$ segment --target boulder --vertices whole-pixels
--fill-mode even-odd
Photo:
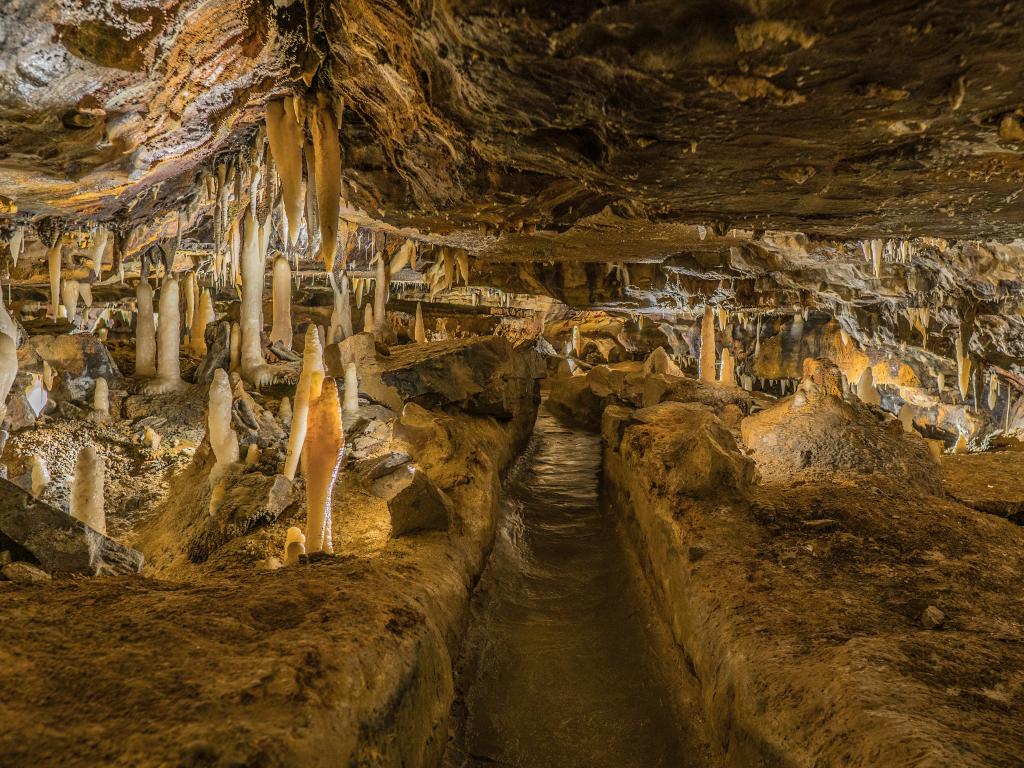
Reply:
[[[142,572],[143,557],[140,552],[126,547],[92,529],[64,512],[36,499],[13,483],[0,478],[0,538],[9,540],[32,556],[46,572],[89,575],[129,574]]]
[[[86,379],[91,382],[98,378],[106,378],[110,384],[121,381],[121,374],[102,342],[90,334],[71,334],[51,335],[45,334],[29,337],[24,348],[50,364],[56,371],[69,373],[73,380]],[[19,351],[19,369],[21,366],[21,351]]]
[[[371,485],[374,494],[387,501],[391,519],[391,537],[395,538],[417,532],[432,531],[447,531],[455,518],[452,503],[418,466],[406,463],[400,466],[392,472],[377,478]]]
[[[602,426],[602,433],[610,450],[617,451],[625,468],[642,468],[653,475],[648,480],[669,497],[715,498],[724,494],[744,494],[757,479],[754,462],[741,453],[732,434],[710,410],[707,406],[690,403],[665,402],[652,407],[634,410],[627,414],[624,408],[607,408]],[[616,446],[615,440],[620,434],[621,438]]]
[[[34,583],[42,583],[51,580],[50,575],[41,569],[29,563],[22,561],[16,561],[5,565],[0,571],[3,577],[8,580],[17,583],[25,584]]]

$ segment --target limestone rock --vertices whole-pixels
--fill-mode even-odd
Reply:
[[[921,617],[921,623],[927,629],[937,629],[941,627],[945,621],[945,615],[940,609],[933,605],[929,605],[923,611]]]
[[[372,485],[373,493],[387,501],[392,523],[391,537],[395,538],[417,532],[430,531],[447,531],[455,517],[452,503],[446,495],[434,485],[425,472],[413,464],[403,464],[394,471],[375,480]]]
[[[85,378],[91,382],[98,378],[105,378],[110,383],[120,382],[122,377],[120,372],[104,345],[94,336],[87,334],[73,334],[50,335],[45,334],[30,337],[25,346],[56,370],[69,373],[74,380]],[[90,382],[89,392],[93,388]]]
[[[90,528],[62,511],[35,499],[28,493],[9,481],[0,479],[0,534],[29,552],[47,572],[89,575],[100,575],[140,573],[144,557],[140,552],[128,548]]]
[[[42,583],[50,580],[51,578],[49,574],[37,567],[29,563],[22,561],[16,561],[5,565],[0,572],[4,578],[12,582],[24,584],[35,583]]]

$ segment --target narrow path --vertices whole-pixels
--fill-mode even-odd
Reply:
[[[457,684],[461,693],[460,730],[449,747],[448,766],[513,766],[520,768],[706,766],[705,750],[690,725],[675,716],[674,696],[660,665],[667,663],[652,649],[661,643],[641,578],[612,516],[599,504],[600,437],[561,426],[542,408],[532,443],[506,488],[505,508],[494,550],[474,601],[472,621]]]

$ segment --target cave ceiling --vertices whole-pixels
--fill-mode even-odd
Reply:
[[[616,298],[626,305],[675,305],[695,291],[674,289],[674,278],[702,279],[738,302],[754,292],[735,289],[735,280],[774,290],[773,304],[809,302],[850,312],[862,300],[936,303],[934,293],[964,294],[1002,311],[1019,284],[1017,240],[1024,220],[1024,71],[1020,66],[1024,1],[816,2],[649,0],[639,2],[239,0],[6,0],[0,19],[0,193],[7,212],[21,222],[49,217],[136,227],[188,206],[204,168],[253,141],[269,98],[310,88],[331,93],[344,104],[342,135],[347,214],[364,225],[468,249],[484,272],[525,262],[662,263],[661,275],[646,289],[621,290]],[[899,262],[899,242],[913,241],[909,268],[879,279],[862,256],[861,239],[885,238],[886,262]]]

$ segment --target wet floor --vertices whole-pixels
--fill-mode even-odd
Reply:
[[[602,510],[599,500],[600,437],[563,427],[542,409],[532,443],[507,485],[503,518],[493,553],[478,590],[458,683],[463,698],[457,709],[461,730],[449,747],[448,766],[515,766],[520,768],[708,766],[691,725],[677,715],[670,687],[660,672],[656,647],[664,641],[612,513]]]

